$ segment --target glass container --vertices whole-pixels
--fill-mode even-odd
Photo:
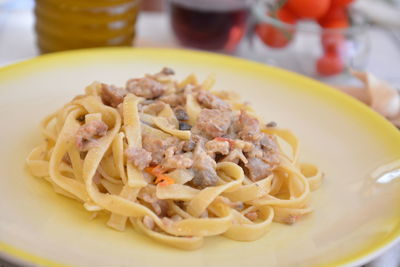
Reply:
[[[284,68],[322,80],[336,78],[347,74],[350,68],[359,69],[363,69],[367,61],[370,43],[367,32],[368,26],[363,16],[355,12],[350,9],[349,14],[351,23],[350,27],[342,29],[325,29],[320,27],[316,22],[308,20],[299,21],[294,25],[285,23],[269,15],[274,7],[271,4],[264,1],[259,1],[253,8],[252,12],[254,16],[255,20],[254,26],[249,34],[249,48],[250,52],[247,57],[251,59]],[[336,51],[337,59],[329,56],[332,49]],[[322,65],[327,62],[329,64]]]
[[[247,23],[251,13],[251,0],[169,0],[169,4],[168,8],[170,15],[170,21],[172,29],[179,42],[184,46],[201,49],[230,53],[235,51],[237,46],[240,42],[245,34],[247,29]]]
[[[135,36],[135,26],[139,9],[140,0],[53,0],[35,0],[35,15],[36,17],[35,28],[37,36],[37,43],[39,50],[43,53],[82,48],[106,46],[131,46]]]

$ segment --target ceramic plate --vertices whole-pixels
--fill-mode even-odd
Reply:
[[[178,50],[120,48],[86,50],[47,55],[0,69],[0,120],[2,124],[0,135],[0,255],[10,261],[51,266],[187,266],[298,266],[360,264],[371,259],[393,244],[400,234],[400,184],[395,173],[400,164],[400,134],[391,124],[365,106],[325,85],[304,77],[275,68],[235,58],[213,54]],[[221,237],[207,238],[203,248],[196,251],[182,251],[161,245],[130,229],[125,232],[118,232],[107,227],[102,219],[89,220],[90,214],[78,203],[56,194],[46,182],[30,176],[23,165],[28,152],[41,141],[38,125],[43,117],[59,108],[73,97],[82,92],[84,87],[95,80],[122,85],[129,78],[159,71],[164,66],[173,67],[180,79],[193,72],[201,79],[212,73],[218,78],[214,88],[238,92],[267,121],[275,121],[282,127],[291,129],[300,138],[302,160],[317,164],[325,174],[325,179],[320,189],[312,194],[311,202],[315,212],[292,226],[274,223],[270,231],[262,239],[252,242],[239,242]],[[391,175],[384,175],[386,170],[395,170]]]

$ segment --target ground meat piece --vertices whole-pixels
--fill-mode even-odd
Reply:
[[[218,177],[215,170],[216,166],[215,160],[208,155],[205,151],[203,145],[204,142],[201,138],[197,143],[196,148],[193,155],[193,161],[194,177],[191,181],[191,184],[195,187],[200,188],[204,188],[208,186],[215,186],[218,180]]]
[[[283,220],[283,222],[287,224],[292,225],[297,222],[297,220],[301,217],[297,215],[289,215],[288,217]]]
[[[143,223],[145,227],[151,230],[153,230],[155,226],[154,220],[150,217],[151,216],[146,215],[143,218]]]
[[[175,154],[179,154],[185,152],[184,150],[183,152],[183,148],[186,142],[187,141],[179,141],[179,143],[177,145],[175,150],[173,151],[177,153]]]
[[[148,187],[144,187],[146,188],[142,188],[138,195],[138,199],[139,198],[151,205],[154,211],[158,216],[163,217],[167,215],[169,206],[167,201],[165,200],[158,199],[156,195],[155,188],[155,187],[150,188]]]
[[[255,147],[254,144],[253,144],[249,142],[237,139],[234,144],[235,148],[237,148],[243,151],[244,152],[248,152],[252,151]]]
[[[167,95],[164,95],[159,98],[159,100],[165,103],[170,105],[172,107],[181,106],[185,104],[186,100],[185,96],[181,94],[171,94]]]
[[[161,166],[162,164],[163,169],[167,170],[176,169],[186,169],[191,168],[192,164],[193,166],[193,161],[190,157],[190,154],[178,154],[180,155],[175,155],[168,157],[167,157],[162,161]]]
[[[148,203],[154,202],[158,200],[158,199],[156,196],[155,188],[154,186],[152,187],[144,187],[139,191],[138,198],[139,198]]]
[[[258,215],[256,211],[252,211],[247,213],[246,212],[245,217],[247,217],[249,220],[254,221],[258,219]]]
[[[160,164],[162,160],[164,157],[164,153],[168,147],[175,146],[179,145],[179,139],[174,137],[170,137],[162,139],[162,138],[156,136],[148,135],[143,135],[142,140],[142,142],[143,148],[152,153],[152,159],[151,164],[156,165]]]
[[[165,107],[165,103],[164,103],[160,101],[156,101],[144,106],[143,107],[143,112],[153,115],[156,115],[162,111]]]
[[[142,97],[150,99],[155,98],[160,96],[164,93],[166,89],[164,85],[157,81],[148,77],[144,77],[146,78],[135,79],[131,79],[127,81],[126,85],[127,91],[136,95]]]
[[[172,227],[174,223],[175,222],[171,219],[167,217],[163,217],[161,220],[163,224],[167,227]]]
[[[123,88],[117,87],[113,85],[109,85],[101,83],[101,90],[100,95],[102,100],[105,105],[107,105],[111,106],[115,108],[116,107],[121,103],[122,103],[124,98],[127,93],[125,89]]]
[[[280,162],[278,149],[278,145],[276,139],[276,137],[271,135],[263,134],[262,138],[260,140],[260,145],[263,151],[262,156],[257,156],[260,158],[271,166],[271,170],[273,170],[278,166]]]
[[[247,169],[249,178],[253,181],[257,181],[262,179],[268,176],[272,173],[272,170],[271,165],[258,158],[250,158],[245,166]]]
[[[100,137],[105,135],[108,129],[108,126],[101,120],[94,120],[85,124],[79,128],[76,134],[75,143],[77,147],[80,151],[87,151],[91,148],[96,145],[96,137]]]
[[[215,157],[215,154],[218,153],[224,155],[230,154],[229,153],[230,149],[230,145],[228,141],[223,141],[211,140],[206,143],[205,146],[207,154],[213,157]]]
[[[262,136],[260,140],[260,144],[263,149],[269,151],[276,152],[278,149],[276,138],[277,137],[271,136],[273,135],[262,134]]]
[[[165,75],[173,75],[175,74],[174,70],[168,67],[164,67],[161,71],[160,73],[164,74]]]
[[[152,153],[152,164],[159,164],[162,160],[164,155],[163,150],[166,148],[162,139],[151,136],[144,136],[143,140],[142,141],[143,147],[148,151]]]
[[[173,156],[177,150],[177,146],[171,146],[167,148],[164,153],[165,158],[168,158]]]
[[[189,119],[189,117],[186,111],[181,107],[177,108],[174,111],[176,118],[181,121],[185,121]]]
[[[206,108],[213,109],[230,109],[230,107],[228,103],[224,101],[220,98],[207,91],[202,90],[197,94],[196,98],[199,103],[200,104]]]
[[[264,154],[264,151],[259,147],[261,146],[254,146],[254,148],[250,151],[246,153],[247,158],[262,158]]]
[[[186,131],[191,130],[192,126],[185,122],[180,121],[179,124],[179,130]]]
[[[206,141],[206,139],[198,135],[196,135],[192,133],[191,138],[191,139],[187,141],[183,141],[183,143],[181,149],[182,150],[185,152],[189,152],[194,150],[196,146],[197,143],[204,144]]]
[[[216,167],[216,163],[215,160],[208,155],[207,154],[199,143],[197,146],[194,152],[193,159],[193,166],[195,169],[202,170],[206,170],[213,169],[213,171]]]
[[[266,127],[271,128],[277,127],[277,123],[273,121],[272,121],[268,123],[267,122]]]
[[[194,177],[191,181],[192,186],[202,189],[206,187],[213,186],[217,185],[218,177],[215,170],[213,169],[207,169],[205,170],[195,170],[194,173]]]
[[[202,109],[198,117],[195,127],[197,133],[204,134],[209,137],[212,138],[218,137],[224,135],[227,131],[231,124],[233,115],[231,111],[225,111],[214,109]]]
[[[192,140],[184,141],[183,147],[182,145],[182,149],[184,152],[188,152],[193,151],[196,145],[195,141],[194,141],[191,139]]]
[[[147,167],[148,167],[152,159],[151,157],[151,153],[146,150],[142,148],[136,147],[130,147],[125,151],[128,161],[132,162],[135,166],[141,170],[142,170]]]
[[[219,195],[218,200],[232,208],[234,208],[238,210],[242,210],[244,207],[244,206],[243,202],[239,201],[233,202],[228,198],[226,197],[220,196]]]
[[[260,137],[260,124],[257,118],[250,116],[247,112],[242,110],[239,119],[240,130],[239,133],[240,138],[247,141],[255,141],[259,139]]]
[[[169,206],[167,200],[157,200],[157,201],[150,203],[154,211],[159,217],[163,217],[167,216],[167,214]]]
[[[268,152],[264,152],[262,158],[263,161],[270,165],[271,171],[275,169],[279,166],[280,162],[279,155],[276,153]]]

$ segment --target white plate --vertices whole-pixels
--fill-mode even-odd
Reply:
[[[337,265],[364,262],[387,248],[400,235],[400,186],[397,178],[386,184],[378,184],[370,174],[379,167],[400,158],[400,135],[397,130],[381,117],[360,103],[324,85],[304,77],[278,69],[234,58],[206,53],[176,50],[120,48],[86,50],[48,55],[0,69],[0,117],[2,124],[0,135],[0,252],[8,259],[45,265],[110,266],[266,266]],[[203,79],[210,73],[216,73],[217,79],[216,88],[239,92],[267,121],[274,120],[281,126],[292,129],[302,142],[301,153],[303,159],[318,165],[327,174],[322,187],[314,193],[311,202],[316,211],[293,226],[274,224],[270,232],[260,240],[246,243],[218,237],[208,238],[203,248],[196,251],[182,251],[158,244],[131,229],[121,233],[106,227],[103,220],[89,220],[89,214],[77,203],[54,193],[50,185],[29,175],[24,168],[24,160],[29,151],[41,141],[38,125],[43,117],[60,107],[74,96],[82,92],[84,87],[95,80],[122,85],[127,79],[159,71],[164,66],[171,66],[181,78],[193,72]],[[396,163],[392,169],[399,167]]]

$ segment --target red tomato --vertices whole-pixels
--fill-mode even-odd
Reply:
[[[285,6],[284,6],[277,11],[275,16],[273,16],[279,19],[279,20],[288,24],[292,24],[293,25],[296,23],[297,19],[296,15],[288,8]]]
[[[295,32],[293,28],[282,26],[284,27],[275,26],[270,24],[262,23],[257,26],[256,31],[261,40],[267,45],[273,48],[282,48],[288,45],[292,39]],[[293,25],[297,22],[297,17],[287,8],[283,7],[278,10],[272,17],[276,18],[285,23]]]
[[[326,53],[334,53],[338,55],[341,55],[343,51],[345,44],[345,37],[342,32],[334,31],[326,31],[322,34],[321,39],[322,47]]]
[[[279,28],[270,24],[259,24],[256,29],[256,31],[261,40],[267,45],[273,48],[282,48],[288,45],[292,39],[293,35],[293,33],[282,28]]]
[[[332,4],[331,2],[332,7],[344,7],[348,5],[353,2],[355,1],[353,0],[331,0]]]
[[[303,18],[310,18],[317,19],[323,16],[328,10],[330,6],[331,2],[331,0],[288,0],[286,4],[289,9],[295,13],[298,17]]]
[[[349,24],[347,20],[341,20],[337,21],[333,21],[327,22],[320,26],[323,26],[323,28],[334,29],[346,28],[349,27]]]
[[[337,7],[333,7],[322,17],[318,20],[318,23],[324,28],[347,28],[349,25],[349,21],[347,12],[345,8]]]
[[[327,53],[318,60],[317,63],[316,67],[318,74],[322,75],[323,76],[330,76],[335,75],[341,73],[344,69],[344,63],[340,56],[334,53]]]

